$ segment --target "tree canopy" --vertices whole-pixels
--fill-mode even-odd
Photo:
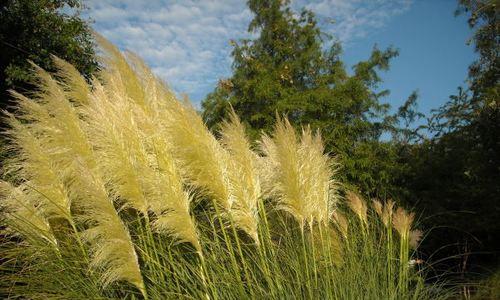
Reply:
[[[304,9],[296,15],[291,9],[288,1],[268,1],[250,0],[247,5],[255,15],[248,28],[248,32],[258,34],[258,38],[233,41],[233,75],[229,78],[220,80],[215,90],[206,97],[202,104],[204,118],[209,127],[216,129],[232,107],[247,126],[252,137],[256,138],[262,132],[270,132],[278,115],[286,115],[294,126],[308,126],[321,131],[328,149],[331,153],[340,157],[344,168],[344,181],[356,184],[365,192],[376,194],[387,194],[390,178],[389,174],[390,164],[388,159],[394,154],[390,146],[378,142],[383,132],[389,129],[392,120],[387,113],[389,106],[380,102],[381,97],[388,95],[388,90],[378,91],[381,80],[378,72],[388,70],[390,60],[399,53],[394,47],[382,50],[375,46],[369,58],[354,65],[352,71],[348,71],[341,58],[342,49],[339,42],[320,32],[314,12]]]
[[[32,74],[29,60],[49,71],[55,71],[50,55],[55,55],[73,64],[79,71],[88,76],[96,70],[97,66],[93,42],[89,25],[79,16],[84,5],[78,0],[7,0],[0,2],[0,89],[1,107],[4,108],[8,105],[9,99],[6,89],[15,89],[19,91],[29,91]]]

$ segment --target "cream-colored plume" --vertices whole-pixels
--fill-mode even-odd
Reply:
[[[190,214],[190,204],[192,197],[184,190],[183,181],[173,157],[173,145],[169,143],[164,125],[167,107],[165,98],[169,92],[139,58],[129,53],[131,63],[113,46],[108,44],[108,58],[109,68],[103,71],[103,76],[109,84],[103,86],[96,82],[94,86],[93,100],[88,107],[87,115],[90,131],[94,133],[91,139],[100,158],[100,165],[114,193],[119,196],[124,205],[132,207],[141,212],[145,217],[151,210],[156,217],[152,225],[157,231],[171,235],[179,242],[190,242],[201,254],[201,247],[199,243],[194,221]],[[132,83],[133,89],[128,88],[125,83]]]
[[[71,202],[66,189],[57,170],[50,157],[44,149],[44,145],[40,139],[35,137],[33,132],[31,131],[30,124],[23,123],[12,115],[7,113],[7,122],[10,127],[6,132],[7,136],[11,139],[11,149],[17,154],[5,164],[5,174],[11,173],[24,183],[25,186],[30,188],[32,196],[36,196],[38,204],[43,212],[44,217],[50,220],[60,218],[68,220],[72,224],[74,224],[71,214]],[[31,101],[18,94],[14,94],[19,101]]]
[[[348,191],[346,195],[347,201],[348,199],[348,204],[351,209],[358,217],[364,224],[367,224],[367,206],[364,200],[357,194],[351,191]]]
[[[231,215],[235,224],[253,238],[255,242],[259,242],[257,231],[258,223],[258,202],[261,196],[261,189],[257,163],[258,157],[252,150],[246,135],[244,127],[233,110],[230,115],[230,122],[223,122],[221,133],[222,137],[221,140],[226,149],[229,151],[228,172],[231,200],[232,205],[231,210]]]
[[[57,246],[57,241],[54,235],[47,219],[43,216],[44,212],[37,202],[39,201],[39,197],[30,190],[30,188],[24,185],[16,187],[9,183],[4,181],[0,181],[0,196],[2,200],[0,206],[4,212],[7,219],[8,230],[10,234],[18,235],[25,239],[33,244],[48,243],[53,246]]]
[[[278,119],[273,136],[264,135],[261,142],[261,148],[265,156],[266,172],[263,176],[267,193],[278,200],[278,208],[288,212],[297,220],[302,228],[306,224],[311,226],[315,223],[324,223],[328,221],[337,199],[335,182],[332,181],[334,163],[331,158],[324,154],[324,147],[319,134],[313,135],[309,128],[303,129],[300,142],[297,138],[295,131],[287,119]]]
[[[230,195],[230,180],[228,174],[229,154],[219,143],[206,127],[201,118],[192,106],[186,103],[181,103],[175,99],[171,99],[167,113],[165,116],[164,128],[170,143],[175,146],[176,150],[173,154],[178,164],[183,176],[191,186],[195,187],[206,196],[213,199],[217,205],[223,208],[226,212],[230,211],[233,199]]]
[[[392,221],[393,226],[396,230],[401,236],[401,237],[405,239],[409,237],[409,234],[413,224],[415,214],[406,212],[403,208],[399,207],[396,211],[393,216]]]
[[[65,68],[58,73],[63,83],[57,81],[50,74],[33,64],[37,80],[37,92],[32,100],[17,94],[20,119],[23,125],[12,120],[12,137],[17,143],[20,152],[27,156],[22,162],[23,173],[29,173],[27,184],[33,184],[35,189],[28,194],[43,195],[37,203],[42,204],[34,207],[38,215],[43,215],[48,211],[52,217],[60,209],[62,216],[70,215],[71,207],[75,206],[80,213],[76,218],[85,224],[86,230],[81,233],[88,241],[93,253],[91,265],[103,271],[102,281],[105,286],[116,281],[128,281],[144,292],[144,287],[136,253],[130,235],[114,207],[113,200],[105,189],[105,185],[94,147],[88,137],[92,135],[86,122],[84,110],[90,100],[88,93],[90,89],[82,87],[83,78],[77,79],[74,71],[63,62],[56,60],[56,64]]]

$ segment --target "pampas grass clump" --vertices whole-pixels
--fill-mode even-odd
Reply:
[[[325,154],[321,136],[305,127],[299,136],[286,118],[278,118],[273,134],[264,135],[254,149],[246,136],[245,128],[235,113],[223,124],[218,138],[208,131],[195,109],[185,102],[180,102],[168,88],[154,76],[141,60],[131,53],[123,54],[109,42],[99,39],[105,54],[101,73],[88,84],[75,68],[62,60],[54,58],[59,71],[51,75],[33,64],[38,79],[36,92],[28,96],[12,92],[18,103],[15,114],[6,113],[9,158],[2,166],[3,180],[0,184],[2,234],[0,295],[7,298],[46,299],[156,299],[178,298],[213,299],[417,299],[446,297],[442,289],[425,285],[421,266],[412,264],[421,233],[414,230],[414,215],[394,206],[394,202],[373,201],[373,209],[355,192],[347,192],[345,199],[336,178],[338,165],[334,157]]]

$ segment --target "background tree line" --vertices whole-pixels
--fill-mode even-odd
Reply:
[[[216,132],[232,106],[254,139],[271,130],[277,116],[285,114],[297,128],[308,125],[322,133],[329,152],[337,156],[342,165],[341,180],[347,188],[356,188],[367,197],[385,199],[391,198],[417,210],[426,229],[432,229],[423,246],[424,254],[443,258],[472,251],[472,265],[493,267],[498,265],[500,200],[499,50],[498,4],[490,0],[459,0],[457,13],[467,14],[470,26],[475,32],[471,39],[479,58],[471,64],[467,86],[459,88],[456,94],[429,116],[425,116],[417,111],[418,94],[414,93],[392,114],[389,105],[381,101],[390,91],[380,89],[380,72],[389,70],[391,60],[399,54],[395,48],[380,49],[375,46],[367,59],[356,64],[349,71],[341,58],[342,46],[331,37],[321,32],[314,13],[305,9],[295,15],[287,1],[271,0],[248,0],[248,5],[254,16],[247,30],[258,33],[256,38],[232,42],[233,72],[229,78],[221,79],[218,85],[202,103],[202,115],[208,126]],[[89,24],[80,17],[82,3],[77,0],[7,0],[0,3],[0,92],[2,109],[11,105],[7,89],[31,90],[28,59],[48,70],[52,70],[50,55],[54,54],[70,62],[88,77],[98,68]],[[459,255],[455,260],[449,258],[443,266],[458,272],[465,255]],[[419,118],[426,118],[425,126],[414,125]]]

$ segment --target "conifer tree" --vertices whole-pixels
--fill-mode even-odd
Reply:
[[[229,78],[220,80],[218,86],[202,103],[204,119],[209,127],[216,129],[221,120],[225,118],[231,105],[250,130],[250,136],[255,139],[260,133],[270,131],[277,115],[286,115],[294,126],[310,125],[314,130],[319,129],[324,137],[328,151],[340,156],[345,168],[343,173],[345,181],[355,183],[366,192],[377,194],[386,192],[389,179],[387,168],[391,168],[392,147],[378,142],[382,132],[390,126],[387,116],[388,105],[379,103],[379,98],[388,94],[388,91],[376,92],[381,79],[377,72],[389,69],[389,60],[399,53],[393,48],[382,50],[375,47],[368,59],[353,66],[352,72],[348,71],[341,59],[342,50],[339,42],[321,32],[314,13],[304,9],[296,15],[290,7],[288,1],[275,0],[271,1],[249,0],[248,6],[255,16],[247,28],[250,33],[257,33],[258,37],[254,39],[245,39],[238,42],[233,41],[233,75]]]

